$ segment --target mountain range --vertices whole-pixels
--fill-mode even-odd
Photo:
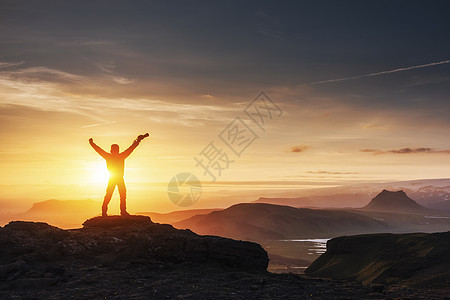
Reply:
[[[256,241],[279,239],[312,238],[327,238],[347,234],[383,232],[402,232],[414,230],[420,230],[430,232],[438,230],[448,230],[450,226],[449,218],[445,217],[448,213],[437,211],[423,207],[407,196],[404,191],[391,191],[383,190],[366,205],[359,209],[311,209],[263,203],[243,203],[234,205],[224,210],[211,212],[207,214],[193,216],[185,220],[173,223],[176,228],[188,228],[199,234],[211,234],[240,239]]]
[[[45,222],[65,228],[78,228],[85,219],[98,215],[101,207],[101,203],[91,200],[60,200],[52,199],[39,202],[33,204],[31,208],[24,213],[14,216],[17,219],[27,221],[38,221]]]
[[[256,241],[276,239],[309,238],[315,238],[335,236],[346,234],[352,234],[360,232],[381,232],[389,230],[389,225],[384,222],[352,212],[337,210],[326,210],[310,209],[260,203],[240,203],[232,206],[224,210],[212,212],[205,215],[198,215],[173,224],[177,228],[187,228],[199,234],[211,234],[238,239]]]
[[[378,183],[364,183],[352,185],[345,185],[336,187],[304,190],[298,193],[301,196],[293,197],[262,197],[252,202],[257,203],[264,203],[293,206],[293,207],[328,208],[359,208],[365,205],[383,189],[395,191],[396,190],[402,190],[419,204],[429,208],[437,208],[438,203],[448,200],[450,200],[450,179],[426,179],[420,180]]]

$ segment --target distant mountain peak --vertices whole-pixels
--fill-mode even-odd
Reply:
[[[402,190],[394,191],[390,191],[385,189],[384,188],[380,194],[403,194],[407,196],[405,192]]]
[[[97,211],[99,208],[99,202],[92,200],[64,200],[50,199],[42,201],[33,203],[32,207],[27,211],[26,210],[25,214],[31,214],[38,213],[40,214],[44,212],[49,213],[55,213],[62,214],[67,213],[72,214],[81,212],[86,211],[94,207]]]
[[[371,200],[369,204],[362,208],[368,210],[378,211],[397,212],[418,212],[426,210],[426,208],[420,205],[412,199],[402,190],[395,191],[391,191],[384,189],[378,195]]]

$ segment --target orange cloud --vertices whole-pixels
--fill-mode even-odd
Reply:
[[[450,154],[450,150],[435,150],[431,148],[427,147],[423,147],[413,148],[408,147],[404,148],[391,150],[384,151],[386,150],[372,149],[361,149],[360,152],[372,153],[376,155],[381,154],[386,154],[391,153],[398,154],[402,154],[423,153],[441,153]]]
[[[290,152],[293,153],[299,153],[303,152],[309,148],[311,147],[307,145],[298,145],[300,146],[295,146],[291,147]]]

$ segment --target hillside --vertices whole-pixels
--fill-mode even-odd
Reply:
[[[165,223],[170,224],[184,220],[196,215],[200,215],[207,214],[211,212],[220,210],[222,209],[193,209],[191,210],[187,210],[175,211],[168,213],[141,212],[136,213],[139,215],[149,216],[154,222],[159,223]]]
[[[434,203],[431,205],[429,206],[432,208],[446,211],[450,211],[450,200],[445,200],[440,202]]]
[[[369,200],[371,199],[371,194],[362,194],[358,193],[354,194],[350,193],[346,193],[342,194],[319,195],[289,198],[279,198],[261,197],[251,203],[263,203],[296,207],[309,208],[331,208],[354,207],[359,207],[365,204]]]
[[[351,280],[387,284],[405,284],[417,287],[432,287],[446,290],[450,289],[450,246],[450,232],[427,234],[423,233],[405,234],[379,234],[339,237],[328,241],[326,253],[313,262],[306,271],[308,275],[331,278],[342,280]]]
[[[242,203],[230,207],[224,210],[212,212],[208,214],[195,216],[183,221],[172,224],[177,228],[188,228],[199,234],[210,234],[239,239],[257,241],[272,239],[305,238],[317,238],[322,237],[326,238],[340,235],[367,232],[381,232],[389,230],[389,226],[384,222],[365,216],[356,213],[336,210],[318,210],[259,203]]]
[[[368,204],[361,209],[365,210],[376,211],[389,212],[412,213],[424,213],[428,211],[428,209],[420,205],[416,202],[407,196],[405,192],[402,190],[394,192],[386,190],[384,190],[371,200],[369,204]]]

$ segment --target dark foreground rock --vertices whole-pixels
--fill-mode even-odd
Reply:
[[[311,298],[382,299],[387,297],[440,298],[443,294],[438,291],[423,291],[400,287],[388,288],[382,286],[317,279],[291,274],[272,274],[265,271],[268,263],[267,254],[258,244],[210,236],[199,236],[187,230],[178,230],[169,225],[155,224],[148,218],[140,216],[97,218],[86,221],[83,229],[63,230],[44,223],[12,222],[0,230],[0,299],[175,299],[268,299],[279,298],[300,299]]]
[[[309,275],[331,278],[383,284],[400,284],[422,288],[440,289],[450,291],[450,232],[428,234],[424,233],[400,234],[377,234],[339,237],[328,241],[326,252],[312,263],[306,271]]]
[[[200,236],[188,230],[178,230],[169,225],[153,223],[148,216],[132,216],[126,217],[112,216],[110,217],[98,217],[85,221],[83,229],[63,230],[44,223],[20,222],[11,222],[0,231],[0,240],[2,245],[1,256],[10,257],[10,262],[22,255],[32,262],[43,262],[83,260],[91,260],[97,263],[113,263],[138,259],[175,264],[185,263],[210,264],[225,269],[259,272],[267,270],[269,260],[266,252],[259,244],[212,236]]]

